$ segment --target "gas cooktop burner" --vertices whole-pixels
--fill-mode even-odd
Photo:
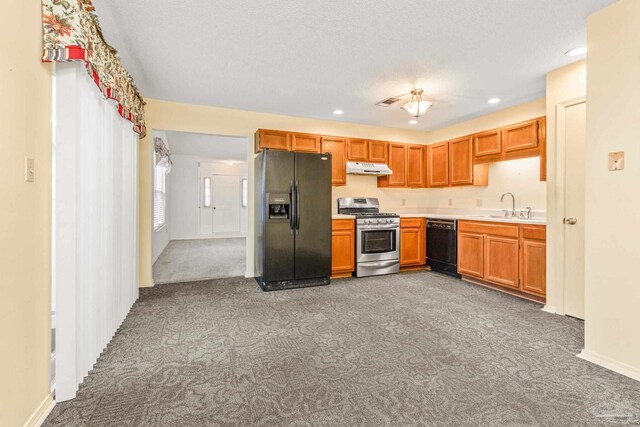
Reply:
[[[400,216],[394,213],[355,213],[356,217],[358,218],[363,217],[361,218],[369,217],[367,218],[376,217],[396,217]]]

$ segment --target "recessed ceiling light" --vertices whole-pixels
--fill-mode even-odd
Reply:
[[[418,122],[418,121],[414,119],[415,120],[410,120],[408,123],[412,125],[417,124]]]
[[[587,46],[580,46],[582,47],[578,47],[568,50],[570,51],[565,52],[565,55],[568,56],[572,57],[579,56],[586,54],[587,50]]]
[[[499,98],[493,97],[495,98],[490,98],[488,101],[489,104],[496,104],[501,102],[501,99]]]
[[[344,111],[340,109],[337,109],[333,111],[333,114],[336,115],[343,115],[344,113]]]

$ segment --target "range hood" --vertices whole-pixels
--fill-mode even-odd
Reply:
[[[392,171],[386,164],[380,163],[356,162],[347,162],[347,173],[350,174],[371,175],[375,175],[379,176],[384,175],[391,175]]]

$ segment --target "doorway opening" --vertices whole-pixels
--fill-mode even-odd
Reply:
[[[158,155],[154,156],[152,187],[153,203],[152,263],[154,284],[173,283],[245,276],[248,223],[248,157],[249,141],[247,137],[214,135],[164,130],[153,130],[152,135],[155,147],[159,139],[170,151],[170,162],[160,160]]]

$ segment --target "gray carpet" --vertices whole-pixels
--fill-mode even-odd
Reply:
[[[339,280],[326,287],[263,293],[253,280],[241,278],[168,285],[142,290],[139,300],[81,388],[76,399],[56,406],[44,426],[137,426],[286,425],[297,426],[326,425],[547,426],[629,425],[640,424],[640,383],[574,357],[582,349],[583,322],[539,311],[540,305],[429,272],[421,272],[375,278]]]
[[[153,265],[153,279],[156,284],[173,283],[209,279],[226,278],[244,276],[246,269],[246,238],[225,238],[218,239],[172,240]]]

